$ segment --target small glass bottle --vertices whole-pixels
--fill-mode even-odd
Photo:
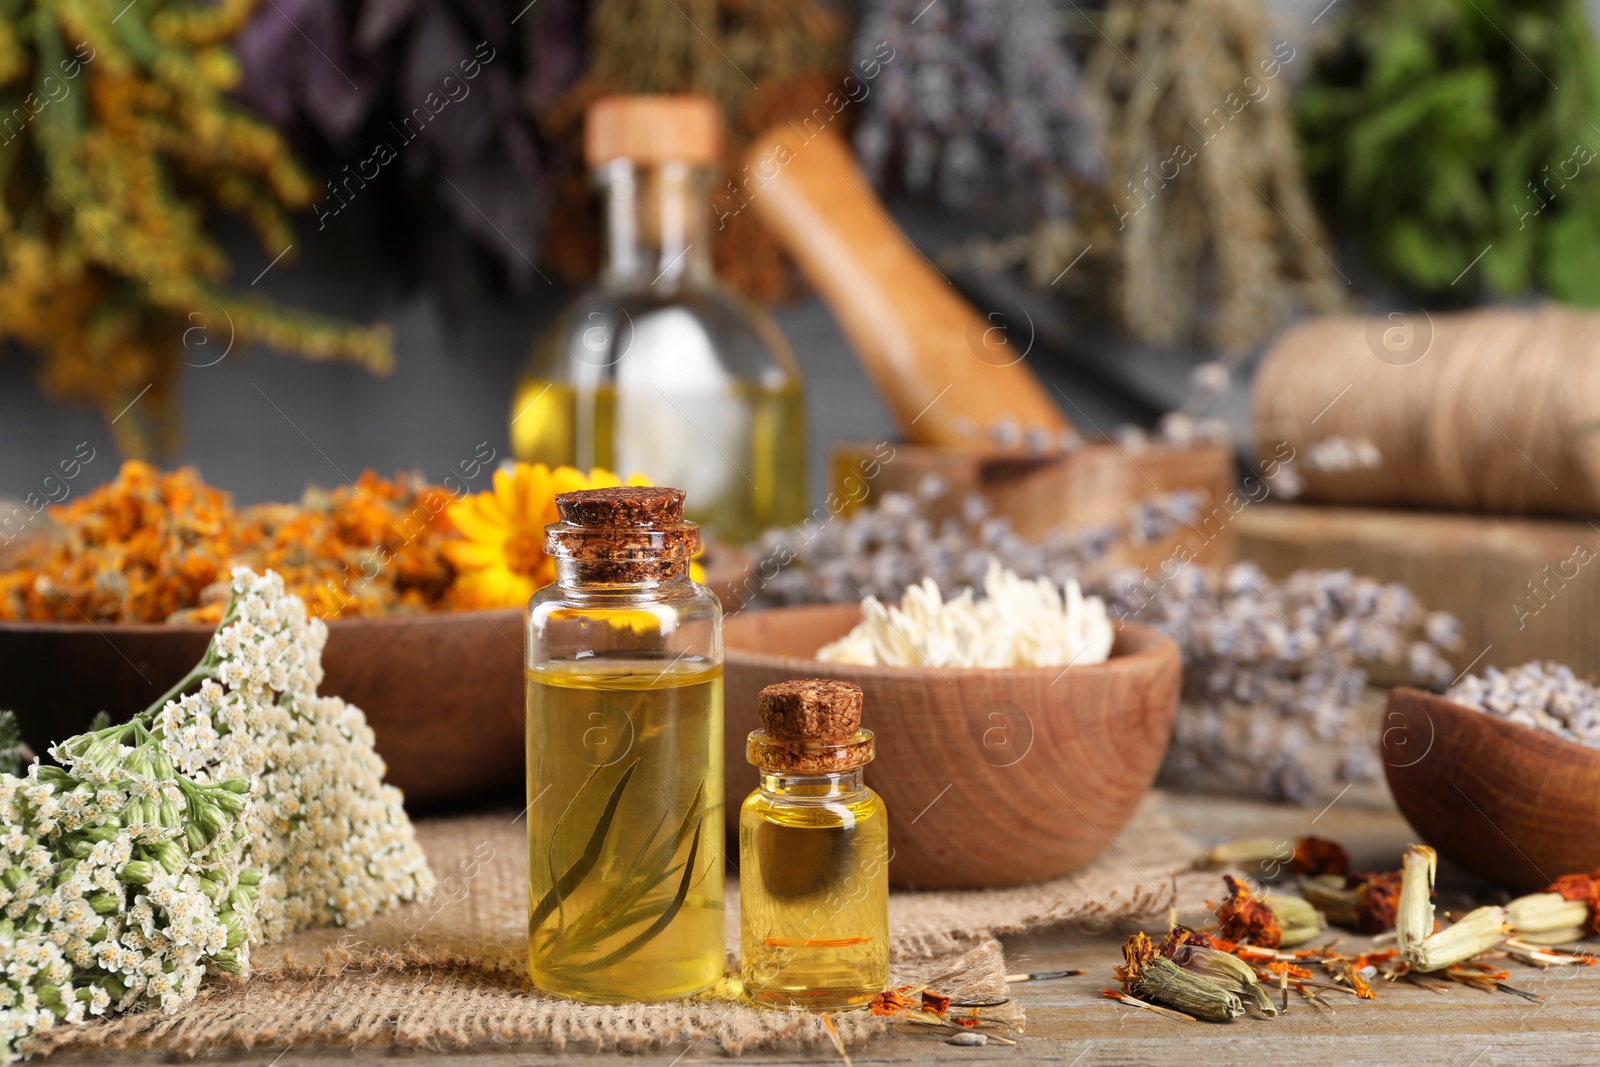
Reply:
[[[686,996],[713,985],[725,972],[722,653],[721,608],[713,593],[689,579],[689,559],[701,544],[697,526],[683,520],[683,490],[624,486],[558,495],[560,522],[547,526],[547,549],[556,560],[557,580],[530,599],[526,621],[527,763],[529,866],[529,970],[535,985],[551,994],[592,1002],[654,1001]]]
[[[842,681],[811,679],[770,685],[759,694],[758,706],[763,728],[748,735],[747,759],[761,771],[760,787],[744,801],[740,817],[741,973],[746,995],[759,1005],[792,1010],[827,1011],[866,1006],[889,982],[887,810],[881,798],[863,784],[863,768],[875,755],[873,732],[860,729],[862,694],[859,687]]]
[[[800,369],[782,333],[762,309],[721,287],[713,271],[709,192],[712,169],[720,163],[723,131],[715,102],[696,96],[613,96],[591,103],[586,116],[585,156],[605,199],[605,261],[599,285],[578,296],[537,344],[515,389],[511,411],[511,450],[521,461],[646,473],[655,483],[681,486],[688,492],[689,513],[713,538],[746,543],[771,526],[797,524],[808,510],[805,406]]]

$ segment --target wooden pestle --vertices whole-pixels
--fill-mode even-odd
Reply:
[[[795,126],[776,126],[755,140],[746,158],[748,165],[735,186],[741,202],[750,202],[830,308],[861,363],[911,443],[976,448],[1032,441],[1053,452],[1070,425],[1023,360],[1029,339],[1018,338],[1022,348],[1008,343],[1007,331],[966,302],[893,223],[843,141],[827,129],[812,136]]]

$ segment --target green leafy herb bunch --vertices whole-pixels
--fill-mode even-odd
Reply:
[[[1427,294],[1472,288],[1459,282],[1474,265],[1487,289],[1503,297],[1537,289],[1574,304],[1600,306],[1600,54],[1579,0],[1360,0],[1347,11],[1339,38],[1323,56],[1298,105],[1305,163],[1337,214],[1357,233],[1379,270]]]

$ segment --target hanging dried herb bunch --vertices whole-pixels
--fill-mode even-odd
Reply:
[[[1600,59],[1585,5],[1577,0],[1366,0],[1343,7],[1341,33],[1316,66],[1316,77],[1299,102],[1307,165],[1330,203],[1359,233],[1375,265],[1387,274],[1427,292],[1459,292],[1475,282],[1456,284],[1470,268],[1499,296],[1540,288],[1565,301],[1600,306],[1600,184],[1593,179],[1600,134]]]
[[[912,194],[932,193],[947,207],[1005,212],[1013,223],[1031,224],[1041,217],[1061,217],[1071,209],[1073,180],[1089,180],[1097,168],[1094,138],[1083,111],[1076,63],[1064,46],[1061,16],[1052,0],[948,0],[931,6],[924,0],[874,0],[866,5],[856,36],[856,54],[863,56],[885,41],[895,50],[873,91],[865,97],[854,141],[865,167],[881,185],[895,178]]]
[[[189,362],[214,361],[226,348],[257,342],[314,359],[347,359],[382,373],[393,364],[389,333],[290,310],[220,287],[229,261],[203,228],[208,212],[219,209],[242,217],[255,231],[268,256],[280,255],[293,243],[285,211],[308,207],[316,193],[276,133],[226,96],[239,74],[227,43],[255,6],[254,0],[228,0],[211,7],[155,0],[129,6],[105,0],[0,0],[0,293],[0,340],[14,340],[40,353],[42,386],[55,397],[92,401],[114,420],[113,433],[124,452],[143,453],[173,444],[172,390],[188,344]]]
[[[1111,302],[1126,328],[1152,343],[1177,343],[1197,337],[1236,352],[1260,341],[1299,308],[1328,312],[1340,305],[1342,284],[1330,261],[1305,187],[1295,146],[1284,68],[1298,57],[1288,42],[1273,43],[1261,32],[1266,19],[1258,0],[1113,0],[1104,13],[1084,77],[1085,105],[1103,132],[1104,183],[1084,206],[1082,244],[1038,238],[1057,255],[1033,258],[1032,270],[1046,283],[1088,244],[1111,267]]]
[[[779,122],[811,116],[818,108],[835,122],[849,122],[848,109],[835,118],[825,103],[831,92],[843,92],[845,23],[839,11],[825,0],[612,0],[594,0],[588,22],[588,73],[544,120],[551,135],[576,140],[585,103],[597,96],[612,93],[695,93],[711,97],[721,105],[727,137],[725,178],[739,185],[744,151],[753,137]],[[714,253],[719,276],[744,294],[766,301],[791,292],[790,272],[777,246],[756,221],[754,211],[719,211]],[[554,183],[545,250],[556,267],[569,276],[591,276],[598,267],[597,219],[584,175],[569,171]]]

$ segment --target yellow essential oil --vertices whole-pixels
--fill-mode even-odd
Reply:
[[[691,391],[666,364],[658,386],[646,381],[624,389],[609,381],[583,384],[531,376],[518,381],[513,398],[512,450],[519,461],[644,473],[657,483],[687,486],[691,502],[686,514],[717,537],[735,544],[753,541],[768,528],[797,524],[807,513],[807,445],[804,397],[798,380],[782,378],[771,384],[728,378]],[[693,414],[693,430],[684,422],[685,414]]]
[[[530,899],[530,973],[538,987],[560,995],[600,1002],[663,1000],[705,990],[724,974],[722,668],[695,662],[580,660],[543,664],[527,672]]]
[[[537,987],[556,995],[592,1002],[656,1001],[686,996],[712,986],[725,972],[724,865],[724,780],[721,609],[714,593],[689,579],[689,558],[701,547],[698,527],[683,520],[683,490],[663,487],[618,487],[561,494],[555,499],[562,521],[545,528],[558,579],[531,597],[526,621],[526,741],[529,865],[529,972]]]
[[[741,975],[746,995],[757,1004],[781,1009],[826,1011],[865,1006],[889,983],[887,810],[881,798],[863,784],[862,768],[874,755],[874,734],[858,729],[860,690],[845,683],[811,680],[770,687],[761,694],[765,728],[750,735],[747,754],[762,773],[761,786],[744,801],[740,816]],[[829,701],[834,709],[854,699],[855,715],[832,716],[833,727],[818,726],[815,713],[807,727],[790,729],[788,738],[773,707]]]

